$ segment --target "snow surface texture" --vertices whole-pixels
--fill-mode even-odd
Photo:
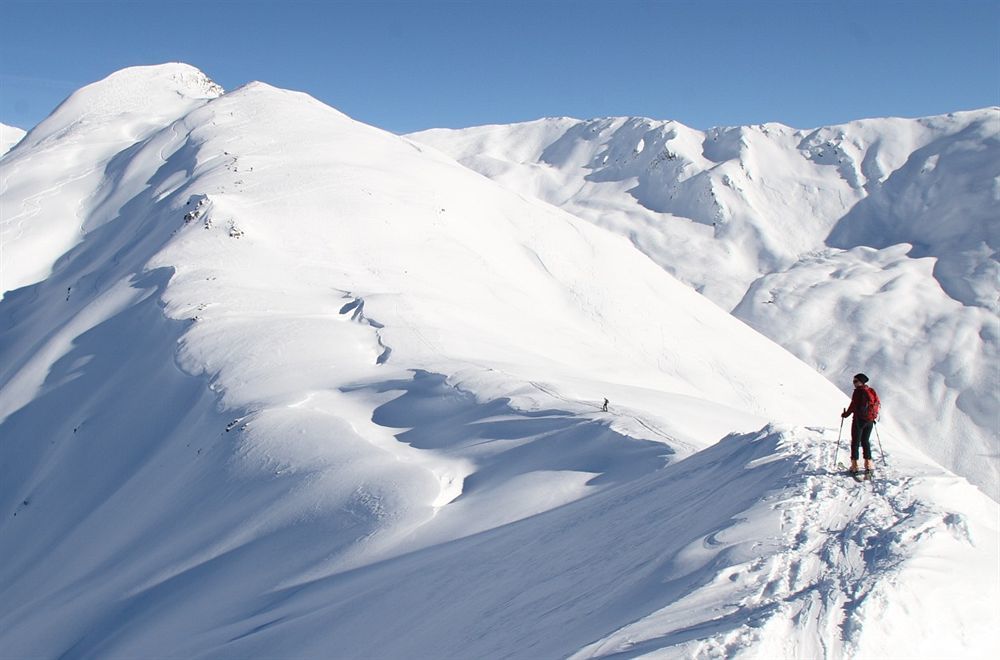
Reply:
[[[911,447],[898,425],[879,426],[890,466],[875,482],[854,483],[832,467],[847,456],[840,429],[821,427],[844,396],[814,370],[669,275],[624,239],[538,200],[517,195],[435,151],[355,121],[305,95],[254,83],[225,94],[190,66],[168,65],[125,70],[74,95],[0,162],[5,295],[0,305],[0,649],[12,657],[598,657],[658,653],[664,657],[755,655],[832,657],[911,652],[989,656],[998,646],[997,504]]]
[[[944,465],[973,481],[995,500],[1000,500],[1000,305],[998,250],[1000,246],[1000,107],[922,119],[875,119],[806,131],[775,124],[695,130],[676,122],[618,118],[592,120],[550,119],[520,124],[422,132],[411,137],[440,149],[505,186],[545,200],[626,237],[654,261],[789,350],[849,392],[852,374],[865,371],[883,399],[883,414],[901,426],[911,440]]]
[[[0,158],[13,148],[27,133],[22,129],[4,124],[0,123]]]

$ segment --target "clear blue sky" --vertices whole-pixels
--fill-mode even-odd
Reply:
[[[73,90],[126,66],[176,61],[192,63],[229,90],[251,80],[304,91],[362,121],[397,132],[527,120],[547,116],[590,117],[632,115],[678,120],[696,128],[777,121],[803,129],[873,116],[921,116],[1000,104],[1000,0],[803,1],[545,0],[199,1],[156,0],[59,2],[0,0],[0,121],[30,129]]]

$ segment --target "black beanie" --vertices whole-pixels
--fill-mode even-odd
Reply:
[[[866,375],[862,373],[858,373],[852,378],[866,384],[869,380],[869,379]]]

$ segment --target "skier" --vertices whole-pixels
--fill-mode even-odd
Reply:
[[[867,385],[869,379],[864,373],[858,373],[853,378],[854,391],[849,407],[842,412],[841,417],[846,418],[853,414],[853,420],[851,428],[851,457],[850,472],[856,475],[858,471],[859,448],[863,450],[864,464],[864,469],[866,476],[870,476],[874,470],[874,464],[872,458],[870,439],[879,410],[880,404],[877,393]]]
[[[609,400],[606,398],[604,398],[604,401],[602,409],[605,412],[609,411],[608,410]]]

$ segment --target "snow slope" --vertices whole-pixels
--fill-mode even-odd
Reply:
[[[515,125],[427,131],[411,137],[442,149],[470,167],[515,190],[541,198],[629,239],[655,262],[788,349],[848,390],[852,373],[867,371],[885,401],[885,412],[935,459],[974,481],[994,499],[1000,499],[998,400],[998,226],[995,209],[1000,196],[1000,107],[915,120],[877,119],[806,131],[775,124],[695,130],[676,122],[618,118],[593,120],[551,119]]]
[[[20,141],[26,134],[24,130],[19,128],[0,123],[0,158],[4,155]]]
[[[13,657],[304,657],[593,656],[661,650],[665,654],[878,655],[888,648],[956,649],[985,656],[996,648],[997,504],[920,455],[890,421],[883,428],[892,467],[874,486],[827,473],[843,452],[836,430],[816,425],[842,406],[844,396],[815,371],[663,271],[628,241],[545,203],[512,193],[433,150],[352,120],[305,95],[254,83],[222,95],[203,75],[181,64],[122,71],[86,89],[84,107],[102,108],[84,132],[66,103],[0,163],[4,200],[24,226],[4,236],[4,267],[13,269],[0,309],[0,647]],[[146,113],[132,102],[159,89],[185,107]],[[913,584],[940,597],[912,604]],[[62,234],[68,249],[60,255],[47,233]]]
[[[200,71],[184,64],[164,68],[140,67],[119,71],[100,83],[87,86],[72,94],[47,118],[30,131],[4,159],[4,173],[0,178],[0,294],[45,278],[57,259],[80,240],[87,229],[112,219],[96,210],[109,195],[129,195],[109,173],[122,173],[121,163],[112,163],[112,158],[127,159],[126,149],[141,142],[151,134],[223,91]],[[16,259],[7,251],[15,244],[31,253],[31,259]],[[117,210],[114,202],[108,207]],[[38,186],[40,180],[48,185]]]

